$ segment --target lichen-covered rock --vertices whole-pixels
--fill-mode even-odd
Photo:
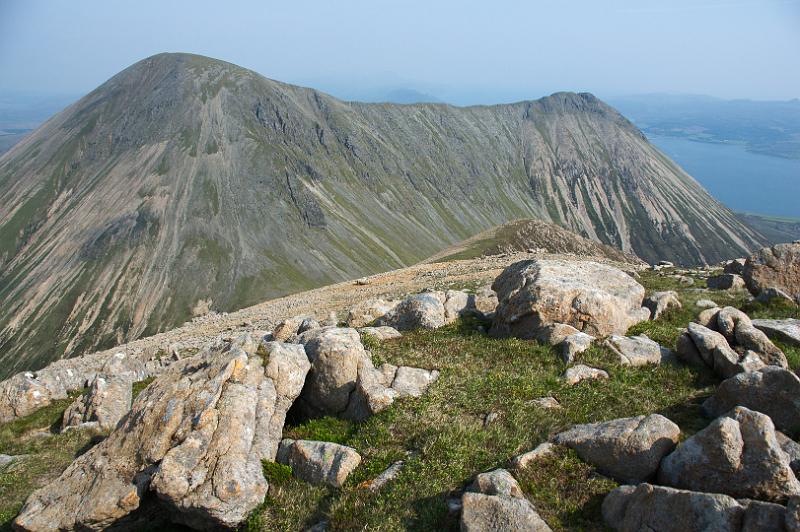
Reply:
[[[712,532],[755,532],[759,529],[743,529],[749,505],[742,504],[730,496],[717,493],[704,493],[642,483],[637,486],[623,485],[611,491],[604,500],[602,506],[602,515],[607,525],[617,532],[640,532],[647,531],[670,532],[705,531]],[[759,512],[761,508],[754,505],[751,512]],[[756,521],[755,516],[751,516],[750,521]]]
[[[650,320],[657,320],[663,313],[671,308],[683,308],[676,291],[660,291],[652,293],[652,294],[643,300],[643,306],[647,308],[651,311]]]
[[[722,382],[718,387],[714,395],[704,402],[703,409],[709,416],[714,417],[722,415],[737,406],[742,406],[769,416],[775,426],[780,430],[793,433],[800,429],[800,379],[793,372],[780,368],[768,366],[757,372],[741,373]]]
[[[586,365],[578,364],[566,370],[563,376],[564,379],[568,384],[573,385],[585,380],[609,379],[608,373],[601,369],[591,367]]]
[[[574,449],[582,459],[615,479],[631,483],[644,481],[651,477],[656,471],[662,458],[674,448],[680,435],[680,428],[668,419],[658,414],[647,415],[576,426],[555,436],[554,443]]]
[[[789,458],[777,442],[773,423],[768,416],[742,407],[736,407],[725,416],[718,418],[707,427],[685,441],[672,453],[663,459],[658,475],[659,483],[682,489],[726,494],[739,498],[750,498],[775,502],[784,502],[791,496],[800,495],[800,485],[791,468]]]
[[[317,417],[325,415],[340,415],[347,409],[351,394],[355,388],[359,370],[362,365],[373,366],[361,342],[360,335],[355,329],[331,327],[312,330],[301,335],[298,340],[303,345],[311,367],[298,403],[298,407],[302,414],[309,417]]]
[[[129,378],[116,376],[96,376],[85,393],[71,404],[64,413],[62,421],[62,430],[70,426],[77,426],[89,422],[96,422],[99,428],[104,431],[114,429],[117,424],[130,410],[132,399],[132,384]]]
[[[650,311],[641,307],[645,289],[627,274],[611,266],[589,261],[539,260],[529,260],[516,263],[505,269],[492,286],[498,295],[499,301],[490,333],[495,337],[514,336],[522,338],[536,338],[544,327],[556,323],[564,323],[593,336],[604,336],[610,334],[624,334],[631,325],[649,318]]]
[[[160,374],[171,364],[181,358],[172,356],[161,357],[159,352],[138,350],[133,352],[106,352],[59,360],[38,371],[19,373],[0,383],[0,423],[7,422],[30,414],[54,400],[67,398],[70,392],[83,389],[98,375],[111,375],[128,378],[133,382],[140,381]]]
[[[744,266],[743,276],[748,288],[753,295],[757,295],[770,288],[774,288],[787,294],[800,304],[800,243],[787,243],[763,248],[748,258]]]
[[[388,313],[375,321],[378,326],[390,326],[400,331],[407,331],[420,328],[429,329],[435,329],[443,326],[446,322],[444,305],[440,299],[431,293],[421,293],[407,298],[402,301]]]
[[[349,476],[361,462],[361,455],[353,448],[329,442],[284,439],[281,443],[277,454],[276,461],[291,467],[293,476],[311,484],[318,485],[325,484],[335,487],[341,487]]]
[[[306,358],[289,351],[273,351],[265,369],[261,356],[249,354],[235,344],[224,344],[208,348],[196,356],[179,361],[147,387],[134,401],[131,411],[106,439],[75,460],[58,479],[31,494],[13,524],[18,530],[43,530],[104,529],[135,512],[147,496],[149,503],[168,509],[158,515],[197,529],[235,528],[264,498],[268,486],[261,470],[261,459],[274,460],[287,407],[300,392],[300,382],[310,366]]]
[[[660,365],[663,359],[669,358],[671,352],[646,336],[642,335],[631,337],[612,335],[605,340],[604,344],[619,357],[620,364],[637,367],[649,364]]]

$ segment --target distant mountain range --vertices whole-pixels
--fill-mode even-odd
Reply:
[[[800,100],[778,101],[726,100],[706,96],[651,94],[612,98],[608,101],[649,135],[660,135],[682,137],[697,141],[725,143],[740,143],[745,145],[750,152],[789,158],[800,158]]]
[[[522,217],[552,221],[583,236],[650,260],[666,259],[682,263],[704,263],[742,255],[764,241],[645,139],[641,132],[620,114],[590,94],[559,93],[533,102],[461,108],[440,104],[346,103],[314,90],[280,83],[229,63],[195,55],[161,54],[134,64],[48,121],[0,158],[0,359],[6,372],[37,367],[57,357],[77,354],[174,327],[206,309],[229,310],[311,287],[412,264],[481,231]]]

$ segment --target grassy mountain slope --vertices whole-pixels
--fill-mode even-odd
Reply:
[[[540,100],[507,105],[460,108],[439,104],[400,105],[347,103],[313,90],[279,83],[229,63],[187,54],[161,54],[134,64],[47,122],[0,158],[0,359],[6,373],[40,366],[57,357],[76,354],[167,329],[186,320],[210,298],[214,309],[230,310],[282,294],[410,264],[481,231],[518,218],[548,219],[591,239],[632,252],[647,260],[668,259],[689,264],[742,255],[761,240],[648,142],[626,119],[591,95],[560,93]]]
[[[639,263],[640,259],[611,246],[589,240],[553,224],[539,220],[524,219],[510,222],[484,231],[429,258],[424,262],[435,262],[468,259],[504,253],[525,252],[531,249],[543,249],[547,252],[563,254],[569,253],[584,256],[604,257],[610,260],[625,263]]]

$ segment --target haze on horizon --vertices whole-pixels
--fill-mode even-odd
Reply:
[[[367,99],[380,90],[414,89],[455,104],[494,103],[533,98],[561,90],[590,91],[603,97],[652,92],[705,94],[726,98],[789,99],[800,97],[800,0],[629,0],[509,1],[486,3],[469,0],[421,1],[352,1],[337,3],[303,0],[291,3],[244,1],[222,7],[211,1],[139,2],[127,4],[94,0],[71,2],[4,0],[0,6],[0,90],[61,94],[84,94],[133,62],[164,51],[198,53],[235,63],[277,80],[314,87],[346,99]]]

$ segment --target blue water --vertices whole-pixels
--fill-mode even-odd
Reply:
[[[750,153],[742,145],[704,143],[674,137],[650,136],[649,140],[697,180],[716,198],[733,210],[779,216],[800,217],[800,160],[782,158]]]

